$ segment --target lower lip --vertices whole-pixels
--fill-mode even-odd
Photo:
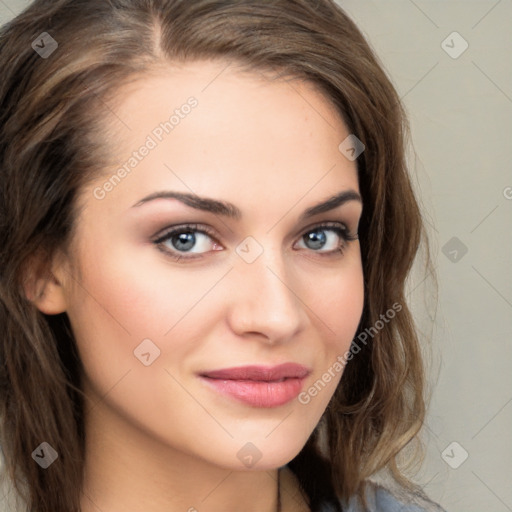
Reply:
[[[214,379],[202,376],[200,378],[210,386],[222,394],[231,396],[237,400],[245,403],[254,407],[265,408],[277,407],[285,404],[297,397],[301,390],[303,385],[304,378],[290,378],[280,382],[270,382],[246,380],[234,380]]]

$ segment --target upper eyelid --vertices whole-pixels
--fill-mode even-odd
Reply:
[[[152,237],[153,242],[158,243],[159,240],[164,240],[172,234],[176,232],[180,233],[189,230],[189,231],[200,232],[205,234],[213,239],[218,243],[220,243],[217,236],[213,229],[208,227],[208,226],[197,223],[188,223],[183,224],[179,224],[174,226],[169,226],[159,231],[156,235]]]

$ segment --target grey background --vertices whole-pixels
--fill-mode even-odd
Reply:
[[[432,399],[423,437],[427,450],[425,462],[414,477],[427,494],[451,512],[512,511],[511,463],[512,459],[512,280],[510,268],[512,249],[512,194],[511,149],[512,117],[511,0],[422,1],[418,0],[338,0],[340,4],[358,24],[379,56],[405,103],[409,116],[415,153],[411,155],[412,172],[428,223],[439,286],[437,310],[433,287],[417,267],[410,280],[410,298],[422,333],[433,338],[430,372]],[[0,22],[4,23],[30,2],[22,0],[0,0]]]

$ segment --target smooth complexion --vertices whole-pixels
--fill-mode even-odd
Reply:
[[[364,291],[359,240],[347,241],[331,226],[345,227],[350,235],[356,235],[363,203],[353,199],[326,211],[301,219],[305,211],[342,192],[360,193],[356,164],[343,157],[337,146],[350,134],[331,103],[307,82],[268,81],[257,73],[243,73],[224,62],[196,62],[163,70],[119,90],[120,97],[106,140],[117,163],[83,191],[76,234],[68,254],[55,259],[52,270],[55,280],[49,281],[37,305],[46,314],[68,313],[85,369],[84,388],[89,400],[86,405],[86,472],[82,504],[83,512],[183,512],[194,509],[200,512],[275,512],[277,468],[286,464],[300,451],[321,417],[341,377],[341,371],[307,406],[294,399],[276,407],[256,407],[215,390],[198,376],[202,372],[247,365],[271,366],[292,361],[311,369],[301,388],[305,391],[349,348],[362,314]],[[194,95],[199,104],[101,201],[92,194],[168,115]],[[180,192],[230,203],[239,210],[239,217],[197,210],[174,198],[142,199],[165,192]],[[290,470],[283,470],[283,511],[306,510]],[[133,352],[147,338],[161,351],[153,363],[145,367]],[[168,229],[192,223],[212,234],[196,232],[162,240]],[[246,467],[237,455],[250,442],[261,456],[253,467]],[[252,237],[245,250],[262,252],[251,264],[236,251],[247,237]]]

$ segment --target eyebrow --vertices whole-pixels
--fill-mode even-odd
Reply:
[[[242,219],[242,211],[232,203],[199,196],[195,194],[186,193],[174,191],[160,191],[151,194],[145,197],[131,207],[138,207],[144,204],[157,199],[176,199],[188,206],[195,209],[230,218],[236,220]],[[299,221],[305,220],[318,214],[332,210],[350,201],[357,201],[362,203],[362,198],[353,188],[337,193],[337,194],[305,210],[300,216]]]

